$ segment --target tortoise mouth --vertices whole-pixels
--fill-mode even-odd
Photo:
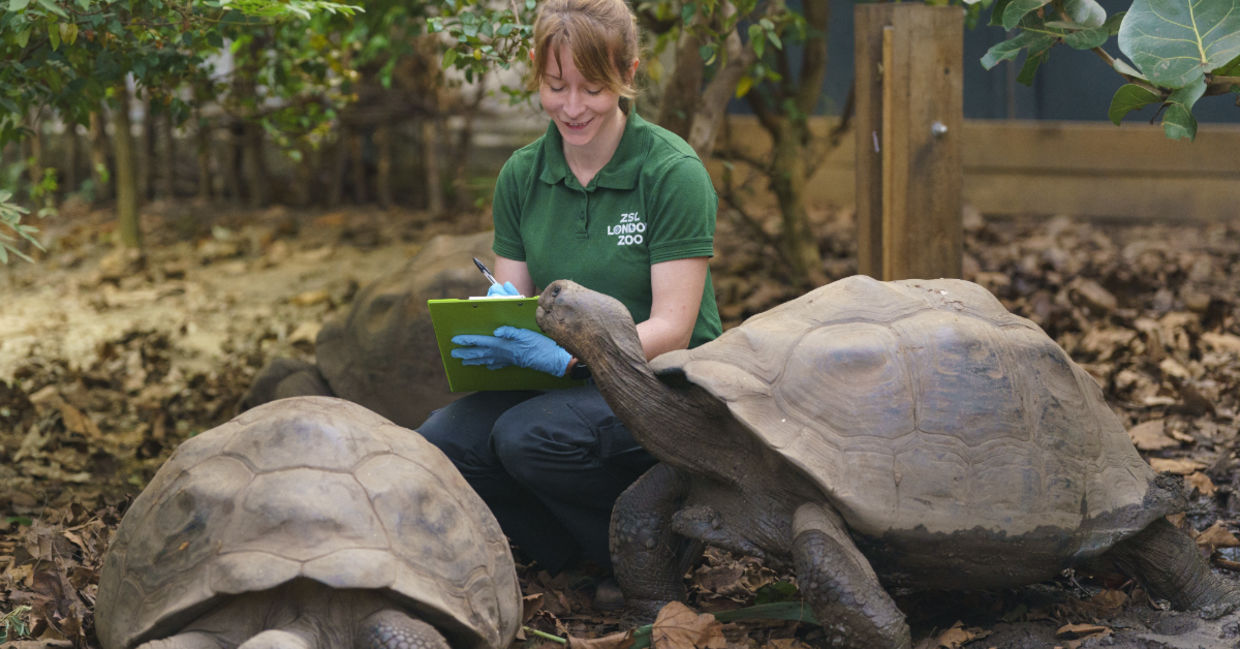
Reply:
[[[539,297],[538,304],[535,314],[535,319],[544,332],[550,334],[553,330],[557,330],[556,324],[559,322],[553,317],[553,308],[563,288],[561,281],[557,280],[546,287]]]

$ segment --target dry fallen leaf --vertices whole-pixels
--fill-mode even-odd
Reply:
[[[1200,471],[1197,471],[1185,476],[1185,482],[1186,486],[1190,491],[1194,490],[1207,497],[1212,496],[1217,492],[1217,487],[1209,477]]]
[[[965,628],[962,621],[957,621],[953,626],[939,634],[936,639],[936,644],[934,645],[936,649],[957,649],[974,640],[988,636],[991,632],[976,627]]]
[[[698,614],[681,602],[671,602],[663,607],[654,622],[651,634],[652,649],[724,649],[727,644],[722,632],[722,626],[711,614]]]
[[[632,629],[609,634],[598,638],[580,638],[568,635],[568,649],[625,649],[635,644]]]
[[[1067,649],[1078,649],[1086,639],[1104,638],[1113,634],[1113,630],[1105,626],[1094,624],[1080,623],[1082,624],[1067,624],[1060,627],[1056,632],[1056,638],[1065,641],[1063,646]]]
[[[1154,470],[1160,473],[1170,473],[1182,475],[1188,475],[1208,466],[1203,462],[1187,458],[1150,458],[1149,463]]]
[[[1222,547],[1240,547],[1240,540],[1228,530],[1221,520],[1216,520],[1211,526],[1197,534],[1196,539],[1197,545],[1206,548],[1211,549]]]
[[[1129,429],[1128,434],[1138,449],[1146,451],[1154,451],[1179,446],[1180,442],[1166,435],[1165,419],[1156,419],[1143,422]]]

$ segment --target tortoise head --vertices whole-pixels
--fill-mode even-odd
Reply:
[[[592,367],[605,365],[608,357],[618,353],[623,356],[634,355],[644,363],[644,356],[633,319],[627,308],[613,297],[592,290],[569,280],[557,280],[548,285],[539,298],[536,320],[543,331]]]

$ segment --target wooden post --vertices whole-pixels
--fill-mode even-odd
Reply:
[[[859,272],[881,279],[960,277],[962,256],[962,170],[961,159],[963,63],[963,11],[958,7],[884,3],[855,6],[856,141],[856,196]]]

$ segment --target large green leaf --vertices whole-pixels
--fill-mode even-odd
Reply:
[[[1118,36],[1118,43],[1122,52],[1154,83],[1171,88],[1183,88],[1201,79],[1205,73],[1223,65],[1240,54],[1240,0],[1134,0],[1123,21]]]
[[[1029,31],[1021,31],[1016,36],[991,46],[980,61],[984,68],[991,69],[1001,61],[1017,58],[1024,49],[1028,48],[1030,52],[1040,52],[1052,46],[1056,41],[1057,36]]]
[[[1003,8],[1002,21],[1003,27],[1009,30],[1014,29],[1025,15],[1040,8],[1045,5],[1048,4],[1049,0],[1012,0]]]
[[[1095,0],[1064,0],[1064,10],[1074,22],[1084,27],[1090,28],[1102,26],[1106,20],[1106,10]]]
[[[1144,86],[1129,83],[1120,87],[1114,95],[1108,111],[1108,115],[1112,122],[1118,126],[1127,114],[1132,111],[1153,103],[1159,103],[1162,99],[1161,95]]]
[[[1197,122],[1191,111],[1193,106],[1206,90],[1206,84],[1203,77],[1173,92],[1167,99],[1167,105],[1162,124],[1166,137],[1174,139],[1194,139],[1197,129]]]

